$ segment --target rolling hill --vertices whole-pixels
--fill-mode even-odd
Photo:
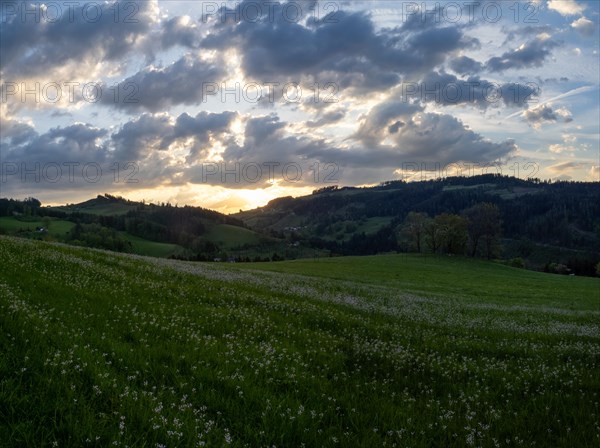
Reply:
[[[363,255],[403,249],[397,243],[398,231],[409,212],[423,213],[432,217],[442,214],[460,214],[473,205],[480,203],[491,203],[499,208],[503,233],[503,258],[523,257],[537,270],[552,261],[575,265],[578,258],[589,260],[588,265],[592,266],[600,260],[600,182],[544,182],[536,179],[524,180],[495,174],[469,177],[457,177],[418,182],[391,181],[375,187],[360,188],[331,186],[317,190],[310,196],[277,198],[264,207],[232,215],[257,232],[268,232],[283,238],[291,238],[301,241],[310,241],[312,245],[343,255]]]
[[[498,211],[498,232],[487,256],[532,269],[592,276],[600,259],[600,182],[546,182],[536,179],[524,180],[506,176],[486,175],[470,177],[457,177],[418,182],[391,181],[369,188],[331,186],[319,189],[309,196],[277,198],[264,207],[227,216],[201,207],[140,203],[104,194],[85,202],[58,207],[42,207],[36,199],[22,202],[0,199],[0,233],[70,242],[81,245],[162,257],[175,257],[188,260],[257,261],[402,252],[414,250],[404,231],[407,216],[417,214],[424,219],[447,218],[440,231],[452,236],[448,222],[458,223],[457,243],[453,246],[419,247],[419,251],[484,256],[482,246],[470,248],[472,240],[467,213],[473,206],[489,204]],[[50,216],[56,224],[45,236],[32,232],[42,221],[43,216]]]
[[[548,275],[515,269],[483,261],[438,256],[398,255],[233,265],[180,262],[0,236],[0,351],[0,439],[21,447],[53,446],[332,446],[351,447],[396,446],[492,446],[499,442],[526,446],[591,447],[600,435],[598,410],[600,330],[600,279]]]
[[[100,195],[95,198],[81,203],[55,207],[35,207],[26,214],[14,203],[7,202],[4,206],[6,216],[0,217],[0,230],[10,235],[26,236],[38,239],[55,240],[67,242],[75,240],[76,244],[111,249],[115,246],[97,245],[97,241],[85,237],[87,234],[110,228],[110,238],[121,240],[117,250],[152,256],[194,258],[201,252],[207,260],[216,257],[227,258],[227,252],[232,250],[243,251],[249,256],[253,256],[285,247],[285,243],[270,236],[263,236],[248,228],[240,221],[214,211],[196,207],[180,207],[169,204],[149,204],[131,201],[109,195]],[[36,227],[42,227],[42,216],[50,216],[52,224],[45,234],[35,233]],[[84,236],[73,237],[71,233],[77,222],[81,227],[79,234]]]

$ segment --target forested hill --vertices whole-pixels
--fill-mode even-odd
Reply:
[[[277,198],[264,207],[227,216],[205,208],[164,204],[146,204],[106,195],[82,203],[60,207],[42,207],[39,201],[31,198],[24,201],[0,199],[0,233],[156,256],[201,260],[260,261],[335,255],[366,255],[398,251],[477,256],[514,262],[514,265],[564,274],[593,275],[600,260],[600,182],[549,182],[493,175],[459,177],[417,182],[392,181],[368,188],[326,186],[308,196]]]
[[[163,257],[174,256],[193,259],[227,258],[229,249],[248,245],[260,247],[264,243],[271,243],[271,239],[264,239],[258,234],[246,228],[243,222],[235,218],[205,208],[173,205],[168,203],[152,204],[131,201],[106,194],[78,204],[70,204],[59,207],[43,207],[39,200],[32,198],[21,201],[10,199],[0,199],[0,233],[24,237],[54,241],[118,251]]]
[[[264,207],[234,215],[253,229],[279,236],[290,235],[298,239],[310,239],[312,243],[342,254],[376,253],[392,249],[402,249],[398,242],[398,232],[410,212],[419,212],[432,218],[442,214],[462,215],[468,208],[481,203],[490,203],[498,207],[500,214],[504,253],[510,256],[532,257],[538,263],[546,263],[557,257],[563,262],[575,255],[573,251],[590,253],[594,259],[600,250],[600,182],[547,182],[536,179],[528,180],[496,175],[482,175],[471,177],[458,177],[418,182],[390,181],[375,187],[361,188],[331,186],[314,191],[312,195],[298,198],[285,197],[274,200]],[[550,254],[540,254],[542,247]]]

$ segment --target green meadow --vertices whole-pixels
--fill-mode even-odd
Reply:
[[[58,446],[185,447],[442,447],[451,446],[596,447],[600,441],[600,279],[549,275],[510,268],[499,264],[454,257],[391,255],[249,264],[194,263],[114,253],[3,236],[0,245],[0,445],[14,447]]]
[[[331,280],[346,280],[361,284],[382,285],[408,293],[437,298],[448,301],[492,303],[503,305],[532,305],[584,310],[600,310],[600,280],[595,278],[554,275],[511,267],[492,262],[463,257],[403,253],[390,255],[307,259],[302,259],[277,263],[262,263],[240,264],[239,268],[258,269],[281,273],[306,275]]]
[[[161,258],[165,258],[183,251],[183,247],[173,244],[156,242],[147,240],[130,234],[126,232],[120,232],[120,234],[126,241],[130,242],[133,253],[140,255],[156,257]]]
[[[19,220],[15,217],[0,217],[0,229],[7,233],[30,232],[35,232],[37,228],[45,227],[46,223],[40,219],[32,218]],[[73,222],[56,219],[50,219],[49,221],[50,225],[47,230],[51,236],[62,237],[66,235],[75,225]]]

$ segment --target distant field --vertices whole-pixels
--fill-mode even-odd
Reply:
[[[42,220],[26,221],[20,220],[15,217],[0,217],[0,228],[11,234],[18,232],[22,230],[25,231],[34,232],[37,227],[42,227],[45,225]],[[64,236],[74,227],[74,223],[68,221],[54,219],[50,221],[50,226],[48,229],[48,234],[55,236]]]
[[[104,203],[97,203],[95,202],[91,204],[79,206],[67,206],[55,207],[55,209],[65,212],[76,212],[87,213],[97,215],[112,215],[114,216],[123,215],[130,211],[135,209],[138,205],[118,202]]]
[[[211,227],[205,235],[203,235],[204,238],[216,243],[223,247],[228,248],[240,246],[246,244],[257,244],[260,240],[260,235],[250,230],[241,227],[224,224],[219,224]]]
[[[341,221],[332,226],[333,230],[325,239],[334,239],[340,241],[347,241],[351,239],[353,235],[363,233],[367,235],[376,233],[383,227],[387,225],[392,221],[392,217],[372,217],[359,222],[349,221]]]
[[[451,446],[596,447],[600,436],[600,280],[538,274],[484,262],[446,257],[386,256],[255,264],[203,264],[134,256],[0,236],[0,445],[15,447],[59,446],[206,447],[444,447]]]
[[[265,264],[261,263],[241,264],[236,267],[244,269],[256,269],[342,280],[366,284],[383,285],[414,294],[467,301],[482,301],[506,305],[542,305],[564,307],[575,309],[591,309],[600,310],[600,279],[583,277],[560,276],[514,268],[490,262],[462,257],[455,257],[409,254],[307,259]]]
[[[120,232],[121,236],[127,241],[131,242],[135,254],[163,258],[165,258],[182,251],[183,249],[179,245],[156,242],[151,241],[131,235],[125,232]],[[43,220],[21,221],[14,217],[0,217],[0,229],[3,229],[7,234],[12,235],[22,231],[29,232],[35,232],[36,228],[45,226]],[[75,226],[74,222],[52,219],[48,230],[48,234],[55,237],[63,237]]]
[[[134,253],[140,255],[165,258],[175,254],[183,250],[180,246],[173,244],[163,243],[151,241],[135,236],[125,232],[120,232],[124,240],[131,242]]]

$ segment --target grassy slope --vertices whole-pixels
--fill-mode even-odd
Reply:
[[[530,286],[544,289],[528,308],[505,306],[495,288],[515,278],[514,290],[506,289],[506,303],[513,305],[520,286],[535,278],[528,273],[490,264],[450,259],[349,259],[256,265],[310,274],[314,277],[240,269],[240,265],[207,265],[141,258],[0,236],[0,440],[8,446],[113,446],[196,446],[205,441],[208,446],[311,446],[490,446],[499,445],[590,447],[600,438],[599,390],[600,312],[592,310],[600,281],[544,276],[550,283]],[[401,283],[414,290],[424,278],[446,290],[451,298],[425,299],[406,293]],[[479,293],[462,301],[456,283]],[[398,263],[407,268],[402,276],[389,278]],[[543,294],[550,295],[553,308],[542,300]]]
[[[126,232],[119,232],[125,240],[131,242],[133,251],[135,254],[162,258],[166,258],[183,250],[181,246],[173,244],[156,242],[144,239],[130,234]]]
[[[45,225],[42,220],[28,221],[23,221],[19,220],[15,217],[0,217],[0,228],[11,234],[18,232],[22,230],[25,231],[34,232],[37,227],[42,227]],[[68,221],[52,219],[48,231],[49,234],[53,236],[64,236],[71,230],[75,223]]]
[[[182,250],[180,246],[173,244],[169,244],[156,242],[137,237],[124,232],[120,232],[124,239],[132,243],[134,253],[141,255],[165,258]],[[44,227],[43,220],[27,221],[22,221],[18,220],[14,217],[0,217],[0,229],[3,229],[7,234],[12,235],[16,234],[21,231],[35,232],[36,227]],[[64,237],[75,225],[73,222],[53,219],[47,232],[52,236],[59,238]]]
[[[412,254],[398,254],[361,257],[352,257],[298,260],[269,264],[256,263],[239,265],[240,268],[266,270],[294,274],[298,274],[387,286],[418,295],[511,305],[540,305],[600,310],[600,280],[593,278],[559,276],[509,267],[495,263],[461,257],[450,257]]]
[[[245,244],[258,244],[260,240],[261,236],[253,231],[240,227],[224,224],[214,224],[211,222],[207,222],[208,232],[202,237],[217,244],[227,251]],[[80,212],[98,215],[113,216],[123,215],[137,207],[137,204],[130,204],[118,202],[111,202],[109,203],[92,200],[76,206],[69,206],[57,207],[54,209],[70,212]],[[156,242],[137,237],[124,232],[121,232],[124,237],[133,244],[133,249],[136,254],[164,258],[182,251],[181,246]]]
[[[227,249],[233,247],[237,247],[246,244],[258,244],[260,240],[260,235],[250,230],[240,227],[224,224],[218,224],[210,227],[208,231],[203,237],[203,238],[211,241]]]
[[[82,204],[83,205],[78,205],[55,207],[56,210],[68,212],[76,212],[87,213],[97,215],[103,215],[107,216],[112,215],[116,216],[125,214],[130,211],[135,209],[138,205],[134,204],[130,204],[119,202],[100,202],[92,200]]]

